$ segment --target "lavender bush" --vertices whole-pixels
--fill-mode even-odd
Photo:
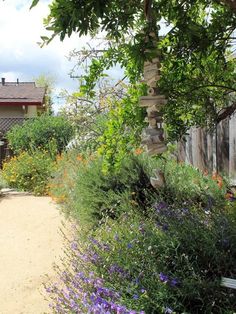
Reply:
[[[187,208],[178,209],[168,208],[167,203],[154,204],[148,219],[133,213],[123,214],[118,221],[109,220],[85,239],[72,241],[68,248],[70,264],[64,268],[71,270],[61,273],[61,287],[54,285],[46,289],[53,300],[51,307],[55,313],[207,313],[224,313],[233,314],[236,303],[236,295],[234,291],[227,291],[220,286],[221,276],[235,277],[236,250],[235,245],[235,214],[231,213],[232,207],[224,208],[224,213],[216,210],[211,213],[201,212],[196,208]]]
[[[98,243],[95,239],[91,239],[87,248],[83,247],[83,251],[81,250],[82,244],[75,240],[66,249],[67,261],[63,263],[64,272],[58,268],[59,281],[56,283],[47,284],[45,288],[48,296],[51,300],[49,305],[53,313],[80,313],[107,314],[111,313],[124,314],[144,314],[144,311],[140,311],[132,310],[125,306],[122,297],[122,293],[118,290],[115,289],[103,278],[99,274],[96,267],[102,263],[102,258],[93,248],[94,244],[97,247]],[[111,274],[116,271],[120,272],[120,269],[113,266],[109,270]],[[110,250],[104,243],[101,247],[99,243],[99,247],[103,250]]]
[[[46,288],[52,300],[51,307],[55,313],[152,313],[156,314],[173,313],[233,314],[236,307],[236,292],[220,286],[221,276],[236,278],[236,210],[234,197],[224,198],[226,186],[220,187],[208,177],[203,176],[195,169],[175,164],[176,173],[181,177],[175,180],[172,162],[164,169],[169,176],[165,188],[156,192],[141,180],[148,176],[148,172],[135,180],[128,182],[129,173],[126,166],[123,170],[127,174],[117,179],[123,190],[119,190],[119,198],[115,198],[117,182],[106,180],[99,195],[99,184],[104,181],[103,174],[96,169],[95,173],[90,160],[87,170],[90,174],[86,177],[78,176],[81,180],[68,197],[67,202],[73,197],[73,205],[86,196],[86,202],[92,203],[96,196],[98,201],[107,206],[109,214],[102,217],[89,232],[84,220],[79,221],[82,230],[68,247],[69,265],[65,266],[66,272],[61,273],[61,283]],[[97,184],[95,192],[91,190],[91,181],[92,174],[96,173],[92,182]],[[194,192],[194,183],[187,185],[191,178],[198,187]],[[74,216],[78,217],[78,208],[76,205]],[[99,172],[102,179],[96,182]],[[142,171],[149,169],[142,166]],[[86,167],[83,171],[86,175]],[[130,168],[130,172],[135,170]]]

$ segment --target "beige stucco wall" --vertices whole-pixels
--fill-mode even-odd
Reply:
[[[1,104],[0,109],[0,118],[23,118],[24,116],[24,111],[22,107],[23,106],[15,106],[11,105],[7,106],[2,106]]]
[[[26,118],[29,118],[37,116],[37,106],[36,106],[30,105],[32,106],[28,106],[28,109],[26,114],[25,115]]]
[[[20,105],[16,106],[11,105],[5,106],[0,105],[0,118],[29,118],[37,116],[37,106],[33,106],[33,105],[24,107]]]

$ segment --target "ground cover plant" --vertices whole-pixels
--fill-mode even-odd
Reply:
[[[234,278],[236,258],[236,218],[233,194],[227,193],[227,183],[219,176],[208,176],[189,166],[177,163],[172,160],[156,159],[143,155],[126,157],[118,176],[108,177],[102,171],[101,161],[94,157],[86,158],[75,154],[61,161],[65,165],[70,159],[70,165],[77,163],[73,171],[66,174],[66,180],[64,180],[63,166],[56,179],[57,185],[52,186],[51,193],[65,193],[62,200],[64,211],[76,218],[79,225],[80,233],[70,245],[68,252],[70,266],[65,267],[66,271],[61,274],[63,286],[53,284],[46,289],[51,300],[51,307],[55,313],[230,313],[234,313],[236,296],[235,291],[220,287],[221,276]],[[162,190],[154,190],[147,179],[149,177],[154,166],[161,168],[166,176],[166,183]],[[69,181],[73,185],[65,187]]]

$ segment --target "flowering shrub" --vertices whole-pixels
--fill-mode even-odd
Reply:
[[[75,151],[63,155],[63,159],[58,164],[58,169],[54,179],[51,183],[51,195],[62,203],[63,210],[84,222],[92,222],[96,224],[108,216],[114,219],[118,218],[122,213],[133,209],[145,213],[156,199],[162,200],[170,204],[185,203],[190,205],[199,204],[204,208],[209,208],[213,206],[221,207],[225,201],[226,185],[222,180],[222,187],[219,188],[217,182],[192,167],[177,163],[171,160],[152,159],[145,154],[131,155],[123,159],[119,172],[103,174],[103,160],[99,158],[84,157]],[[153,174],[152,171],[156,168],[161,169],[165,176],[166,183],[164,187],[157,190],[152,187],[150,183],[150,178]]]
[[[3,164],[3,168],[2,175],[10,187],[25,191],[33,192],[34,194],[39,195],[47,194],[47,185],[49,178],[52,174],[55,169],[55,164],[50,157],[47,152],[41,151],[35,151],[31,153],[26,152],[22,152],[19,156],[12,157],[9,161]]]
[[[47,290],[52,300],[51,307],[55,313],[206,313],[222,313],[233,314],[236,303],[236,293],[220,286],[221,276],[236,278],[236,213],[235,198],[232,192],[226,194],[227,186],[223,179],[206,176],[194,168],[169,161],[151,159],[142,154],[135,157],[125,159],[118,175],[103,175],[101,159],[85,158],[80,155],[68,155],[60,161],[59,176],[54,179],[57,184],[55,192],[65,194],[64,206],[69,206],[69,213],[78,219],[82,231],[68,249],[70,266],[64,268],[68,270],[61,274],[62,286],[52,284]],[[164,172],[166,180],[165,187],[154,191],[149,182],[150,171],[156,166]],[[87,221],[94,219],[96,227],[88,231]],[[70,180],[76,181],[69,187]]]
[[[227,291],[220,286],[221,276],[235,277],[236,249],[235,214],[230,206],[225,208],[224,211],[213,210],[210,215],[199,208],[180,209],[168,208],[167,204],[154,204],[149,219],[135,213],[123,214],[117,221],[109,220],[89,236],[72,242],[70,248],[70,267],[65,267],[68,271],[61,273],[62,287],[53,284],[46,289],[52,299],[51,306],[56,313],[178,313],[234,313],[236,295],[234,291]]]

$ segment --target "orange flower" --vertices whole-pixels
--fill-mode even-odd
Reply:
[[[79,155],[77,155],[76,159],[79,161],[83,161],[84,160],[83,155],[82,157],[79,153]]]
[[[223,181],[218,181],[217,184],[220,189],[223,187]]]
[[[217,173],[213,173],[212,178],[213,180],[217,182],[218,187],[221,189],[223,186],[223,178]]]
[[[56,159],[57,162],[63,159],[63,156],[59,154],[57,154]]]
[[[216,172],[215,171],[212,175],[212,178],[215,182],[217,179],[218,174]]]
[[[209,173],[208,170],[204,170],[203,174],[204,176],[208,176]]]
[[[142,148],[139,148],[135,149],[134,153],[135,155],[139,155],[143,153],[143,149]]]

